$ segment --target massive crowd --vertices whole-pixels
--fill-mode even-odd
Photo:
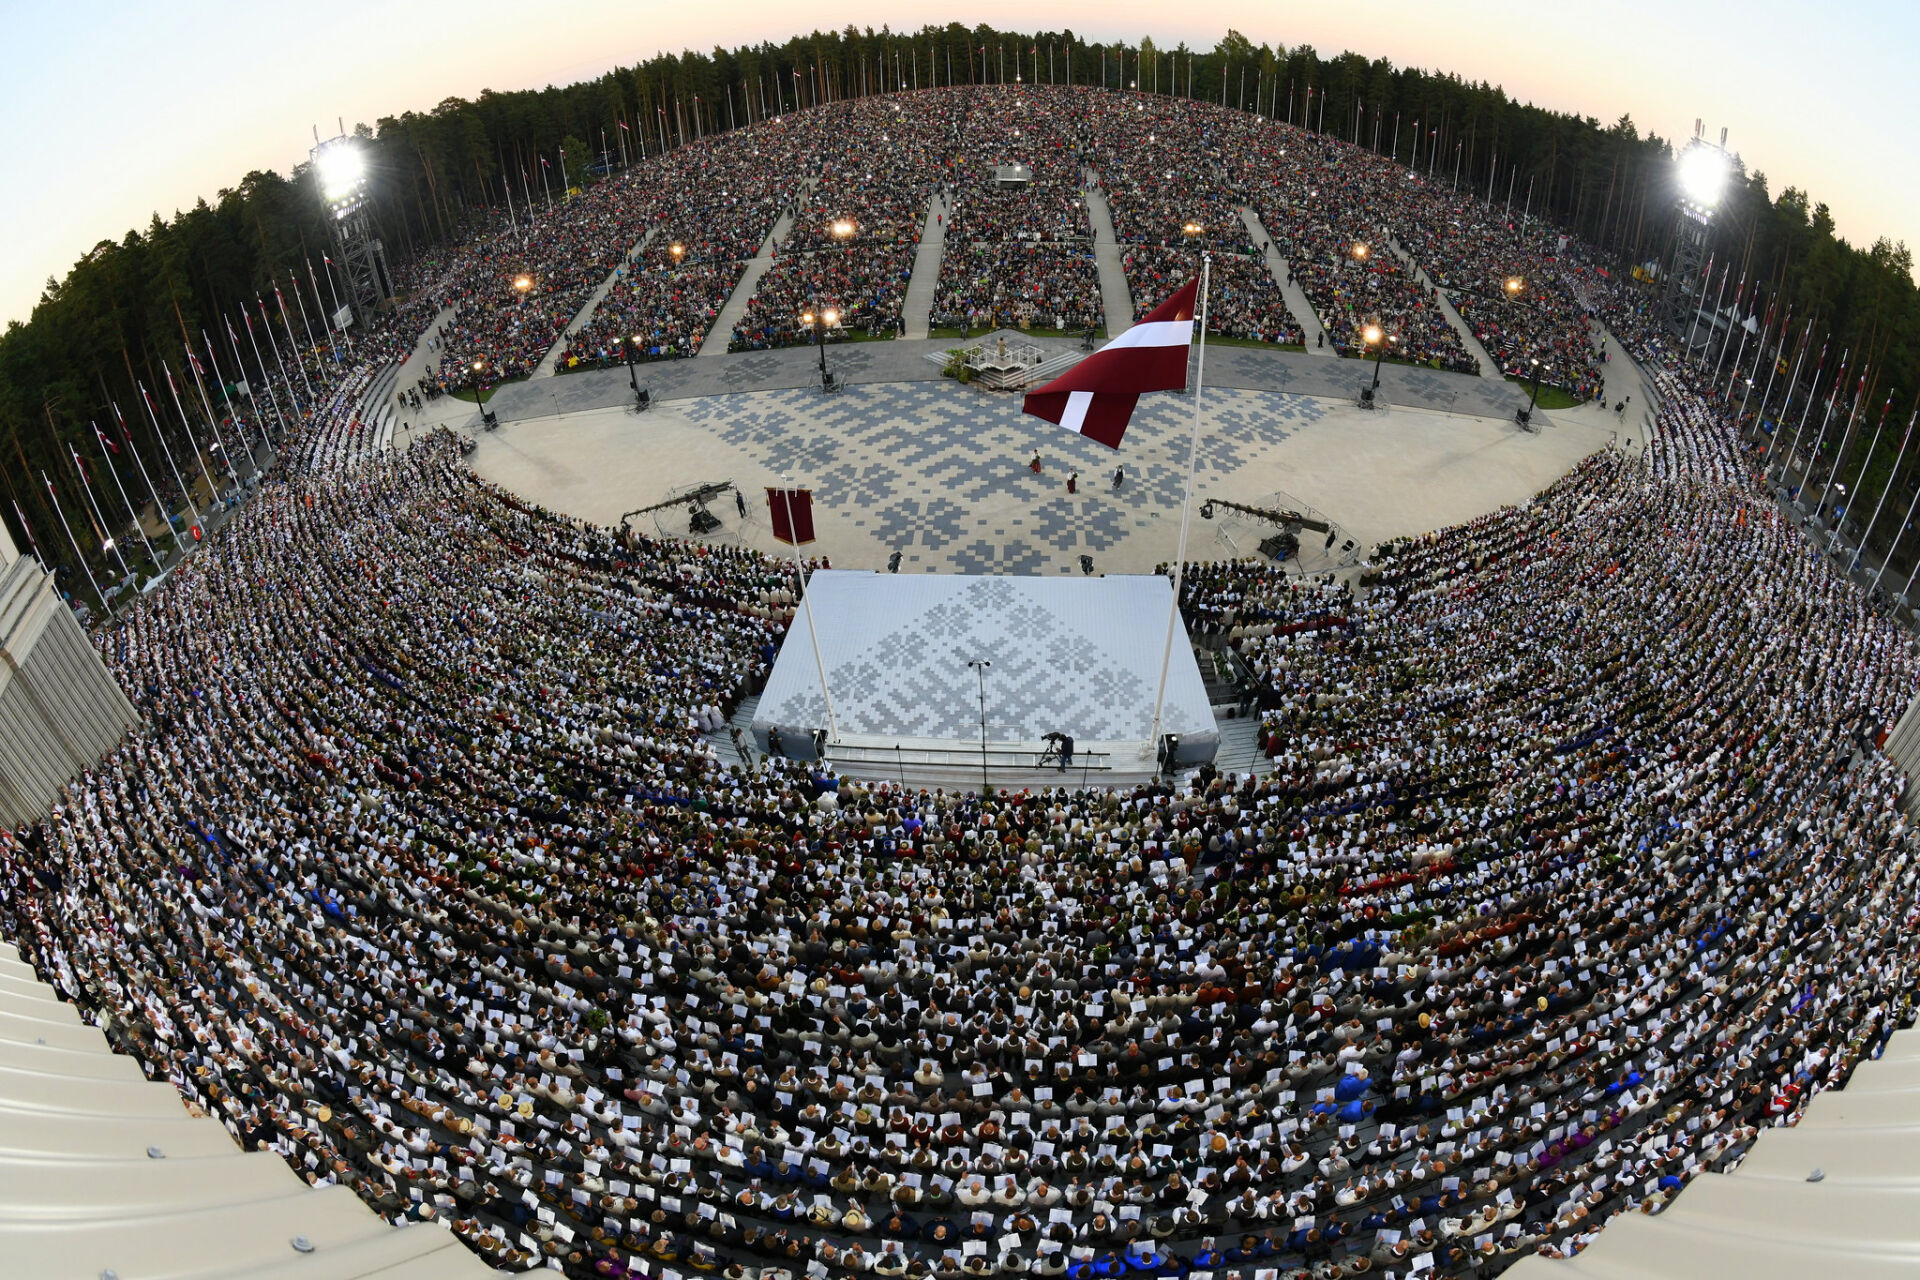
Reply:
[[[1567,289],[1647,364],[1661,407],[1645,450],[1608,448],[1527,504],[1377,550],[1362,587],[1242,563],[1193,566],[1182,601],[1195,634],[1229,644],[1254,684],[1270,768],[1105,790],[915,791],[778,758],[729,764],[710,739],[767,669],[794,607],[793,568],[748,552],[631,537],[542,511],[475,477],[444,432],[394,454],[353,426],[366,368],[317,405],[263,491],[203,553],[98,640],[145,724],[34,828],[0,838],[0,923],[49,982],[248,1146],[276,1149],[312,1182],[345,1183],[390,1219],[439,1219],[499,1267],[555,1266],[567,1275],[890,1276],[1471,1276],[1527,1251],[1574,1252],[1615,1212],[1662,1205],[1693,1173],[1737,1160],[1760,1126],[1787,1121],[1908,1014],[1917,876],[1896,771],[1872,746],[1920,679],[1914,652],[1764,501],[1732,430],[1609,280],[1586,274]]]
[[[1292,318],[1279,287],[1264,257],[1256,253],[1212,252],[1208,302],[1208,333],[1275,344],[1302,344],[1303,334]],[[1142,245],[1128,248],[1123,263],[1138,320],[1191,280],[1200,275],[1201,262],[1199,249],[1185,246],[1162,247]]]
[[[1050,328],[1068,330],[1103,327],[1105,319],[1079,144],[1071,131],[1069,114],[1055,108],[1054,96],[981,92],[966,96],[964,116],[956,123],[954,177],[935,215],[945,221],[945,242],[933,312],[935,326]]]

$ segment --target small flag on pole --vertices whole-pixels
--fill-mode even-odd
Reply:
[[[1198,282],[1191,281],[1122,335],[1054,380],[1026,394],[1022,410],[1117,450],[1141,392],[1184,389],[1193,334]]]
[[[119,445],[110,438],[95,424],[90,424],[101,444],[115,454],[120,452]]]
[[[768,487],[766,491],[773,535],[776,541],[795,546],[814,541],[815,535],[811,510],[811,491],[806,489],[781,489]]]

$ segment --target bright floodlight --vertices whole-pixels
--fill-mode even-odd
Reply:
[[[330,202],[339,202],[350,198],[357,193],[366,177],[365,157],[358,146],[347,142],[336,142],[317,151],[316,162],[323,198]]]
[[[1697,144],[1686,149],[1678,161],[1678,178],[1681,191],[1688,202],[1702,209],[1710,210],[1717,206],[1730,174],[1726,154],[1715,147]]]
[[[1378,325],[1370,324],[1363,329],[1362,337],[1365,343],[1369,346],[1379,344],[1384,333]]]
[[[823,318],[825,323],[829,328],[837,325],[839,321],[839,314],[837,309],[829,308],[825,312]]]

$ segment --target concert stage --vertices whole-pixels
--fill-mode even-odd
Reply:
[[[981,750],[981,681],[969,661],[987,659],[984,688],[987,754],[994,768],[1034,766],[1052,731],[1071,735],[1082,764],[1095,771],[1152,769],[1152,717],[1172,594],[1172,582],[1162,575],[1061,578],[955,575],[907,575],[825,570],[812,574],[810,592],[837,732],[826,754],[844,765],[892,766],[898,750],[911,763],[979,761]],[[753,718],[754,738],[766,750],[769,730],[778,730],[785,755],[812,757],[814,733],[829,724],[805,612],[794,619]],[[1219,736],[1184,624],[1174,638],[1160,733],[1178,735],[1176,763],[1187,768],[1213,759]]]

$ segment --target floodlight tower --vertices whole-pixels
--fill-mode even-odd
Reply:
[[[1708,143],[1701,135],[1701,123],[1696,120],[1696,134],[1676,161],[1677,214],[1674,256],[1663,305],[1664,317],[1670,331],[1686,340],[1695,331],[1697,318],[1703,304],[1703,274],[1709,264],[1713,219],[1733,167],[1731,158],[1724,148],[1725,130],[1719,146]]]
[[[327,213],[335,267],[339,268],[345,287],[345,304],[364,331],[371,322],[375,309],[393,295],[391,277],[373,213],[365,147],[362,139],[344,134],[317,144],[310,153]]]

